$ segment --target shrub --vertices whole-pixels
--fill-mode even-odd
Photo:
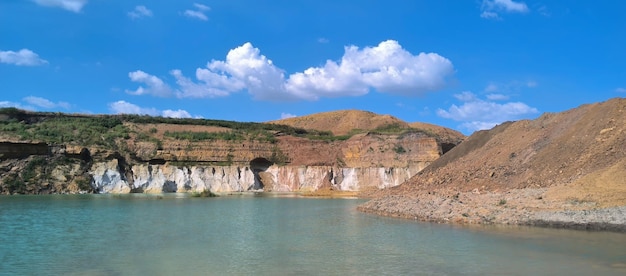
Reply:
[[[200,192],[193,192],[191,195],[191,197],[218,197],[218,195],[212,192],[208,189],[206,189]]]
[[[398,145],[394,147],[394,151],[398,154],[401,154],[406,153],[406,150],[400,145]]]

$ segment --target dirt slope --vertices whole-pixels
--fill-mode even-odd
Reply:
[[[616,98],[605,102],[586,105],[560,113],[542,115],[539,119],[505,123],[490,130],[475,133],[410,180],[398,187],[381,192],[376,199],[360,208],[365,211],[429,220],[445,221],[450,220],[470,222],[496,222],[507,223],[505,216],[528,215],[541,211],[596,209],[626,205],[626,99]],[[470,210],[485,209],[482,215],[476,218]],[[528,218],[518,218],[511,220],[517,223],[529,223]],[[450,213],[437,215],[437,210],[451,208]],[[465,198],[459,208],[450,207],[458,203],[459,198]],[[431,204],[429,215],[422,212],[427,209],[426,203]],[[407,202],[407,198],[417,199]],[[507,207],[510,212],[502,212]],[[414,203],[420,199],[422,203]]]

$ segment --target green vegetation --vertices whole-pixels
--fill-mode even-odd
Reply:
[[[278,165],[284,165],[290,161],[287,155],[284,154],[281,149],[276,146],[274,146],[272,150],[272,154],[269,160],[271,162]]]
[[[163,136],[181,140],[188,140],[193,142],[204,141],[224,140],[227,141],[242,141],[245,139],[243,133],[240,131],[235,131],[213,132],[194,132],[190,131],[172,132],[166,131]]]
[[[191,195],[191,197],[218,197],[218,195],[214,193],[207,189],[204,190],[200,192],[193,192]]]
[[[163,142],[155,137],[151,136],[146,133],[142,132],[140,132],[136,134],[136,137],[137,141],[150,142],[156,145],[156,150],[162,150],[163,148]]]
[[[37,170],[45,165],[46,165],[47,162],[45,158],[40,156],[36,156],[29,162],[28,163],[22,171],[21,174],[21,178],[25,181],[27,182],[33,180],[37,175]]]
[[[402,154],[406,153],[406,150],[400,145],[396,145],[393,150],[398,154]]]
[[[6,191],[10,194],[17,194],[38,193],[42,188],[41,184],[50,181],[54,182],[52,175],[53,169],[63,166],[81,165],[81,172],[77,174],[73,174],[69,172],[69,166],[64,177],[69,180],[66,185],[73,180],[81,191],[92,191],[91,182],[91,177],[86,173],[87,163],[82,160],[70,158],[65,156],[57,156],[53,157],[47,156],[31,156],[25,160],[25,166],[20,170],[14,172],[10,172],[2,176],[2,183],[0,183],[0,191]],[[54,188],[50,186],[44,189]]]
[[[501,199],[498,203],[498,205],[503,206],[501,205],[505,205],[507,203],[506,199]]]
[[[6,176],[5,176],[3,180],[4,186],[8,189],[9,193],[13,194],[18,193],[25,193],[26,191],[26,185],[24,181],[16,174],[10,174]]]
[[[0,114],[9,115],[10,119],[0,121],[0,131],[7,134],[11,134],[22,140],[33,141],[41,141],[54,144],[65,143],[87,145],[97,145],[116,148],[116,139],[126,139],[130,138],[129,131],[123,124],[122,119],[111,116],[72,116],[53,113],[33,113],[31,120],[19,120],[17,119],[26,116],[25,111],[17,110],[13,108],[1,108]]]
[[[131,131],[123,124],[127,122],[139,124],[166,124],[211,126],[227,128],[230,130],[219,132],[199,132],[187,131],[165,132],[164,136],[168,138],[193,142],[222,140],[227,141],[256,141],[274,144],[278,141],[276,137],[282,135],[288,135],[323,141],[341,141],[346,140],[357,134],[366,133],[388,135],[407,135],[413,133],[421,133],[431,137],[435,135],[424,130],[408,128],[396,123],[382,126],[370,131],[359,129],[354,129],[345,135],[334,135],[329,131],[307,130],[286,125],[204,119],[154,117],[145,115],[78,115],[54,113],[30,112],[12,108],[0,108],[0,115],[5,115],[0,121],[0,131],[24,141],[40,141],[53,144],[63,143],[68,144],[78,144],[86,146],[94,145],[116,149],[124,143],[118,143],[119,140],[131,138]],[[135,132],[137,140],[155,143],[158,149],[162,149],[162,142],[154,137],[158,132],[157,127],[151,127],[147,132]]]
[[[407,131],[407,128],[401,126],[401,125],[397,123],[393,123],[391,124],[383,125],[378,127],[370,132],[370,133],[377,134],[401,134]]]
[[[79,176],[75,178],[75,182],[80,190],[84,191],[88,191],[92,189],[91,184],[91,178],[89,177],[83,176]]]

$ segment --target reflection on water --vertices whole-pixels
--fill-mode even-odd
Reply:
[[[210,198],[193,198],[180,194],[159,195],[136,195],[26,196],[0,197],[0,274],[13,275],[60,275],[209,275],[240,274],[249,275],[388,274],[398,275],[622,275],[626,274],[626,234],[519,227],[472,227],[441,225],[378,217],[355,212],[360,200],[296,198],[292,195],[268,196],[264,194],[251,194]]]

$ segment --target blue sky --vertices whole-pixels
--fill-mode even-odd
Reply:
[[[584,104],[626,96],[626,7],[624,1],[490,0],[439,1],[406,0],[364,1],[338,0],[299,1],[295,0],[251,1],[12,0],[0,1],[0,107],[13,106],[29,110],[95,114],[134,113],[173,117],[191,117],[260,122],[335,110],[356,109],[392,115],[408,122],[428,122],[456,129],[468,134],[508,120],[537,118],[542,112],[558,112]]]

